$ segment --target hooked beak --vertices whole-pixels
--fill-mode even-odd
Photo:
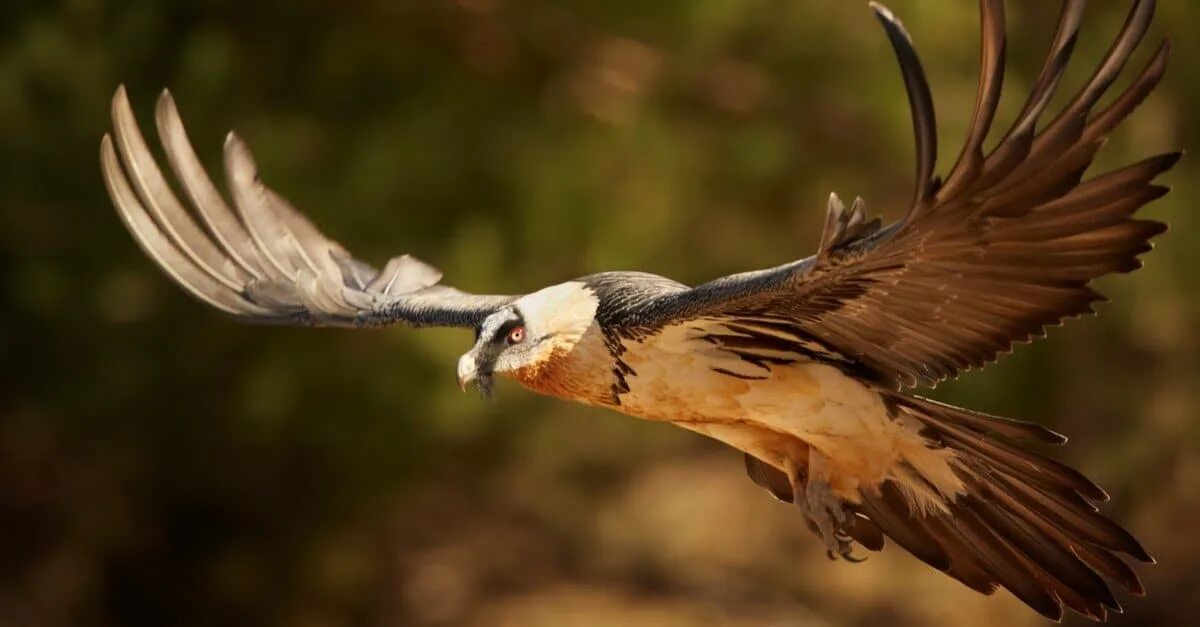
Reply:
[[[457,364],[457,381],[461,390],[465,392],[469,384],[474,383],[485,398],[490,398],[491,393],[492,377],[490,372],[480,372],[474,349],[473,350],[461,356]]]
[[[461,391],[465,391],[468,385],[476,380],[478,376],[477,365],[472,351],[461,356],[457,364],[457,381]]]

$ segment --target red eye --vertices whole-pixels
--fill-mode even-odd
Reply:
[[[522,326],[516,326],[509,331],[507,339],[510,344],[517,344],[521,342],[525,339],[525,328]]]

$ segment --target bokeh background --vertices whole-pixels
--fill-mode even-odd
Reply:
[[[1005,593],[983,598],[892,548],[860,565],[829,563],[793,508],[775,502],[744,477],[740,455],[681,430],[536,397],[505,384],[492,404],[456,390],[452,364],[472,340],[468,331],[319,331],[240,326],[189,300],[146,260],[117,221],[99,178],[97,153],[114,87],[125,82],[147,131],[158,89],[172,88],[201,156],[216,169],[224,131],[236,126],[255,150],[265,179],[350,249],[377,263],[402,251],[428,259],[466,290],[520,292],[602,269],[646,269],[689,282],[797,258],[813,251],[828,192],[864,196],[871,210],[895,219],[909,196],[913,158],[907,106],[893,57],[865,2],[824,0],[361,0],[325,1],[7,0],[0,13],[0,625],[534,625],[1034,625],[1042,622]],[[1061,455],[1099,479],[1115,497],[1106,510],[1141,536],[1160,564],[1142,569],[1152,596],[1131,601],[1117,625],[1188,624],[1200,611],[1200,332],[1199,161],[1186,159],[1167,179],[1176,191],[1144,212],[1172,224],[1141,273],[1102,281],[1114,303],[987,369],[935,390],[936,397],[1046,424],[1073,436]],[[1167,1],[1137,66],[1168,30],[1178,46],[1165,83],[1112,140],[1100,160],[1110,166],[1200,141],[1200,4]],[[940,115],[943,160],[956,156],[973,101],[978,57],[976,2],[893,0],[925,59]],[[1010,1],[1009,115],[1023,100],[1055,25],[1057,2]],[[1088,75],[1123,20],[1125,2],[1095,2],[1088,13],[1067,92]]]

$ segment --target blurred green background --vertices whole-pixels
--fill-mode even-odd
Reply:
[[[467,331],[277,329],[238,326],[188,298],[145,259],[119,223],[104,192],[96,161],[112,91],[124,81],[147,132],[158,89],[172,88],[200,155],[216,169],[224,131],[235,126],[255,150],[265,179],[351,250],[376,263],[408,251],[441,267],[454,285],[477,291],[520,292],[603,269],[644,269],[689,282],[802,257],[813,251],[828,192],[864,196],[871,210],[895,219],[909,196],[913,164],[909,116],[896,64],[864,0],[431,0],[321,1],[9,0],[0,9],[0,564],[0,624],[7,625],[939,625],[1041,624],[1006,593],[983,598],[892,548],[860,565],[829,563],[793,508],[776,503],[744,477],[740,455],[681,430],[541,398],[506,383],[490,405],[454,386],[454,360],[472,341]],[[1176,191],[1144,212],[1172,224],[1141,273],[1102,282],[1113,303],[990,368],[938,389],[937,397],[1050,425],[1073,438],[1060,455],[1099,479],[1115,497],[1106,510],[1138,534],[1161,563],[1142,569],[1152,596],[1131,602],[1117,625],[1186,623],[1200,612],[1200,390],[1198,161],[1189,158],[1166,178]],[[1100,159],[1109,167],[1200,140],[1200,4],[1166,1],[1138,66],[1165,32],[1174,32],[1177,50],[1165,83],[1113,138]],[[978,55],[976,2],[894,0],[926,63],[941,120],[943,167],[957,154],[974,96]],[[1017,0],[1010,4],[1008,115],[1023,101],[1054,27],[1058,3]],[[1066,93],[1089,74],[1123,19],[1126,2],[1096,2],[1089,10]]]

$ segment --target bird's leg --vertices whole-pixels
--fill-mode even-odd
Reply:
[[[826,545],[828,557],[833,561],[840,557],[852,562],[863,561],[852,555],[852,540],[845,530],[852,521],[841,500],[833,491],[829,481],[829,471],[827,459],[818,450],[810,449],[808,457],[808,468],[803,472],[795,462],[789,464],[787,473],[791,482],[795,503],[800,506],[814,531],[822,538]]]

